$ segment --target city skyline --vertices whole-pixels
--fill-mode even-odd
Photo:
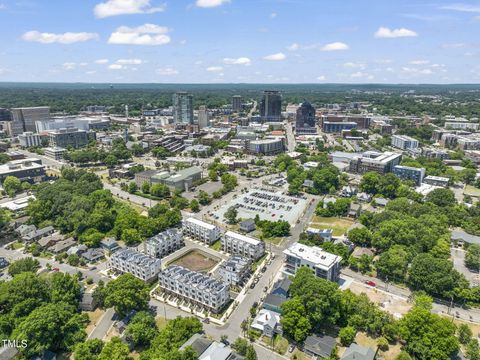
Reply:
[[[0,82],[20,81],[27,82],[200,83],[480,83],[480,45],[474,36],[480,31],[480,3],[473,1],[438,1],[434,3],[423,1],[352,1],[334,2],[271,0],[256,1],[224,0],[157,1],[153,0],[93,0],[72,4],[58,0],[48,1],[35,0],[23,1],[0,0],[0,39],[3,45],[0,55]]]

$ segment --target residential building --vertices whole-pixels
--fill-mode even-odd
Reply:
[[[50,120],[50,107],[25,107],[23,108],[12,108],[11,113],[12,117],[10,133],[11,136],[16,136],[25,132],[36,132],[35,122],[38,121]]]
[[[273,138],[268,138],[256,140],[249,141],[247,144],[247,151],[254,154],[273,155],[281,153],[284,151],[284,137],[271,137]]]
[[[113,253],[109,261],[109,267],[122,273],[129,273],[140,279],[148,282],[156,278],[161,269],[161,259],[154,258],[130,249],[123,249]]]
[[[357,123],[355,122],[338,122],[322,121],[322,128],[323,132],[328,133],[340,133],[345,130],[357,129]]]
[[[256,227],[254,219],[247,219],[245,220],[240,222],[240,230],[246,233],[248,233],[253,231],[257,228]]]
[[[264,91],[260,103],[260,117],[263,122],[280,122],[281,118],[282,98],[279,91]]]
[[[252,322],[251,327],[256,330],[260,331],[263,335],[272,338],[276,334],[282,334],[282,328],[280,322],[280,314],[276,312],[271,311],[267,309],[261,309]]]
[[[238,95],[233,95],[232,98],[232,110],[235,112],[240,112],[243,108],[242,100],[243,102],[242,96]]]
[[[28,158],[26,159],[10,161],[5,164],[0,165],[0,183],[4,183],[3,182],[7,176],[14,176],[18,178],[22,181],[39,182],[43,180],[45,176],[45,168],[42,164],[41,160],[34,158]]]
[[[222,238],[222,247],[223,251],[236,255],[240,255],[246,257],[250,259],[256,260],[260,258],[264,255],[265,251],[265,243],[262,241],[237,233],[231,231],[227,231]]]
[[[144,252],[149,256],[153,258],[162,258],[184,246],[184,242],[183,237],[180,231],[174,228],[168,229],[150,238],[144,242]]]
[[[307,246],[299,243],[295,243],[282,252],[286,255],[285,269],[286,273],[295,274],[298,268],[305,266],[313,270],[317,277],[332,281],[337,281],[340,271],[340,263],[342,259],[341,257],[327,252],[318,247],[312,246],[314,247]]]
[[[40,134],[38,134],[31,132],[25,132],[22,134],[18,135],[20,146],[25,147],[38,147],[42,145],[42,139]]]
[[[81,254],[81,257],[90,263],[94,263],[99,261],[104,258],[105,254],[104,254],[103,250],[95,248],[90,248]]]
[[[175,124],[194,124],[193,105],[193,96],[186,92],[178,92],[173,95],[173,115]]]
[[[201,360],[242,360],[245,358],[232,351],[232,350],[229,346],[222,342],[218,342],[207,338],[204,334],[199,334],[195,334],[180,347],[179,351],[184,351],[187,347],[191,347],[196,354],[197,355],[196,359]]]
[[[210,224],[196,218],[190,217],[183,221],[183,234],[191,237],[196,240],[198,240],[207,244],[211,244],[218,240],[221,236],[220,228],[215,225]]]
[[[296,111],[296,123],[295,130],[297,134],[313,134],[317,132],[316,128],[315,109],[308,101],[304,101]]]
[[[80,130],[76,128],[70,129],[60,129],[51,131],[48,133],[49,137],[50,147],[60,147],[65,148],[69,146],[76,148],[82,147],[88,144],[90,139],[95,136],[95,133],[90,133],[84,130]]]
[[[399,165],[395,165],[393,169],[393,174],[399,178],[403,180],[413,180],[417,186],[421,185],[425,176],[425,168],[418,168],[406,166]]]
[[[394,147],[404,150],[409,150],[418,148],[418,140],[415,139],[409,136],[403,135],[393,135],[391,138],[391,145]]]
[[[306,233],[309,235],[314,235],[322,237],[325,241],[331,241],[333,236],[333,229],[330,228],[326,229],[322,229],[309,227],[306,229]]]
[[[464,122],[445,122],[444,124],[444,128],[448,129],[463,130],[478,130],[480,124],[478,123]]]
[[[400,164],[402,158],[402,154],[398,153],[388,152],[381,153],[373,151],[368,151],[360,155],[356,155],[351,158],[349,165],[349,171],[356,173],[362,174],[366,172],[373,171],[383,175],[384,173],[392,172],[394,167]]]
[[[202,129],[209,126],[209,114],[207,109],[206,106],[203,105],[199,107],[197,120],[199,129]]]
[[[375,358],[376,352],[373,348],[361,346],[355,343],[352,343],[345,351],[340,359],[341,360],[374,360]]]
[[[22,236],[22,240],[29,243],[37,241],[43,237],[47,236],[53,233],[55,231],[54,230],[53,226],[48,226],[43,228],[35,230]]]
[[[423,181],[425,183],[430,185],[443,187],[446,188],[449,186],[450,180],[449,178],[436,176],[426,176]]]
[[[58,161],[62,159],[66,151],[66,149],[59,147],[48,147],[44,149],[44,154],[45,156],[53,159]]]
[[[309,356],[316,359],[321,358],[328,358],[331,356],[332,352],[337,345],[335,337],[321,334],[316,335],[311,335],[306,338],[304,342],[303,351]]]
[[[235,255],[231,257],[220,265],[219,270],[219,274],[223,281],[231,285],[237,286],[241,285],[251,272],[251,268],[252,262],[250,259],[240,256]]]
[[[214,313],[220,312],[230,300],[229,285],[206,275],[202,273],[189,270],[180,266],[173,265],[160,272],[159,277],[159,285],[162,290],[168,294],[172,294]]]
[[[116,242],[115,238],[109,237],[111,238],[106,238],[101,241],[100,243],[100,247],[108,251],[113,252],[119,249],[120,248],[117,241]]]

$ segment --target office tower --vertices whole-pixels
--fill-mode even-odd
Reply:
[[[173,106],[174,124],[193,124],[193,118],[194,120],[193,111],[193,96],[186,92],[178,92],[173,95]]]
[[[232,95],[232,110],[237,112],[242,110],[242,96],[238,95],[234,95],[233,97]]]
[[[0,122],[6,121],[10,121],[12,120],[12,116],[11,112],[7,109],[3,108],[0,108]]]
[[[87,145],[92,136],[95,137],[95,133],[93,132],[91,133],[84,130],[81,130],[74,128],[70,129],[61,129],[55,130],[48,132],[50,147],[57,147],[66,148],[70,146],[74,148],[78,148]]]
[[[201,106],[199,107],[198,116],[198,123],[199,129],[201,129],[207,127],[209,124],[208,112],[206,106]]]
[[[300,105],[296,112],[296,132],[316,132],[315,109],[309,102],[305,101]]]
[[[15,108],[11,109],[12,115],[12,124],[11,128],[12,132],[11,135],[15,136],[27,131],[36,132],[36,127],[35,125],[36,121],[44,121],[50,119],[50,107],[30,107],[28,108]]]
[[[271,122],[277,122],[281,121],[281,111],[282,99],[279,91],[264,91],[260,105],[260,114],[262,121]]]

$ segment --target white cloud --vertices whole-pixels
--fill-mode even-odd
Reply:
[[[120,59],[116,61],[117,64],[126,65],[139,65],[145,62],[142,61],[144,60],[138,59]]]
[[[277,13],[274,12],[270,14],[270,18],[273,19],[277,17]]]
[[[320,77],[319,75],[316,79],[319,81],[325,81],[326,80],[326,76],[322,75]]]
[[[158,7],[154,7],[150,4],[150,0],[108,0],[108,1],[97,4],[94,9],[94,13],[97,18],[102,18],[121,15],[132,14],[153,13],[160,12],[165,10],[165,4]]]
[[[122,26],[116,29],[116,31],[112,33],[107,43],[114,44],[144,45],[151,46],[155,46],[168,44],[171,40],[167,34],[170,30],[166,27],[153,24],[145,24],[138,27],[133,27]]]
[[[417,37],[418,35],[416,32],[408,29],[404,28],[391,29],[386,27],[380,27],[374,34],[375,39],[376,38],[391,38],[412,37]]]
[[[109,69],[114,70],[121,70],[126,68],[122,65],[118,64],[112,64],[108,66]]]
[[[462,12],[480,13],[480,5],[475,5],[459,3],[454,4],[446,5],[439,8],[445,10],[450,10]]]
[[[247,65],[245,66],[251,65],[251,61],[249,58],[245,57],[240,57],[238,58],[224,58],[223,61],[225,64],[230,65]]]
[[[287,47],[287,50],[292,51],[296,51],[300,49],[300,44],[296,43],[293,43]]]
[[[351,68],[365,69],[366,68],[366,64],[362,63],[351,62],[347,62],[343,64],[344,67]]]
[[[354,73],[353,73],[349,76],[352,78],[361,78],[365,79],[370,80],[374,79],[374,76],[370,74],[363,72],[359,71]]]
[[[88,64],[87,62],[86,62],[82,62],[77,65],[84,67],[89,65]]]
[[[349,48],[350,47],[346,44],[341,42],[335,42],[327,44],[320,49],[323,51],[333,51],[348,50]]]
[[[38,31],[28,31],[21,36],[24,41],[37,42],[45,44],[57,43],[64,44],[71,44],[79,42],[83,42],[91,40],[98,39],[98,34],[94,33],[81,32],[75,33],[71,32],[67,32],[62,34],[46,33],[42,33]]]
[[[416,75],[416,74],[425,75],[429,75],[433,73],[431,69],[423,69],[408,67],[402,67],[401,69],[404,73]]]
[[[97,64],[107,64],[109,61],[109,59],[99,59],[94,62]]]
[[[207,8],[211,8],[220,6],[226,3],[230,2],[230,0],[197,0],[196,2],[196,6],[198,7]]]
[[[66,62],[62,64],[62,66],[64,70],[74,70],[76,68],[77,64],[73,62]]]
[[[206,69],[209,72],[219,72],[223,71],[223,67],[219,66],[211,66]]]
[[[85,74],[90,75],[96,74],[98,72],[94,70],[90,70],[92,71],[86,71]]]
[[[378,64],[389,64],[393,62],[393,60],[389,59],[377,59],[374,61]]]
[[[467,45],[464,43],[444,43],[446,44],[442,44],[443,49],[444,48],[451,49],[463,48]]]
[[[156,73],[159,75],[168,76],[175,75],[179,74],[179,71],[171,67],[167,67],[163,68],[160,68],[156,70]]]
[[[410,64],[415,65],[425,65],[430,63],[430,61],[428,60],[413,60],[409,62]]]
[[[263,58],[264,60],[273,61],[281,61],[286,59],[286,55],[282,53],[276,53],[274,54],[268,55]]]

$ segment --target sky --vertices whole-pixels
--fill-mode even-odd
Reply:
[[[47,82],[175,83],[480,83],[480,1],[361,0],[0,0],[0,81]]]

